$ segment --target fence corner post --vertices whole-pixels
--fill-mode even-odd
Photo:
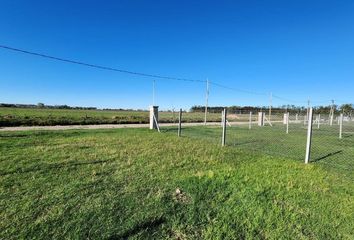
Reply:
[[[312,134],[312,130],[313,114],[313,110],[312,106],[309,110],[308,119],[307,136],[306,151],[305,160],[305,164],[308,164],[310,160],[311,150]]]
[[[158,106],[150,106],[150,127],[148,128],[152,129],[156,129],[160,132],[158,121],[159,121],[158,114]]]

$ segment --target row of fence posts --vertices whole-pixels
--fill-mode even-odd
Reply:
[[[339,139],[342,139],[343,125],[344,116],[343,113],[341,113],[337,120],[338,120],[339,130]],[[316,118],[315,124],[316,122],[317,124],[317,129],[320,129],[321,120],[321,116],[319,113]]]
[[[310,108],[306,117],[307,121],[307,139],[306,144],[305,163],[308,164],[310,160],[311,152],[313,120],[313,108]],[[152,106],[150,109],[150,129],[156,129],[160,132],[158,121],[158,106]],[[222,132],[221,145],[224,146],[226,145],[226,139],[227,117],[227,110],[225,107],[222,112],[221,121],[222,128]],[[179,111],[179,116],[178,129],[177,133],[178,137],[181,137],[182,127],[182,108]],[[289,132],[289,120],[290,116],[288,112],[284,114],[284,119],[283,123],[286,124],[286,134],[290,133]],[[339,119],[339,138],[342,139],[343,121],[343,113],[341,113]],[[264,126],[264,113],[259,111],[258,118],[258,126]],[[252,127],[252,112],[249,113],[249,129],[253,128]],[[316,120],[317,122],[317,127],[319,130],[320,124],[320,115],[319,113]],[[296,114],[296,122],[298,118]]]

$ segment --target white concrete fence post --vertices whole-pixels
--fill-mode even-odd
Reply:
[[[182,136],[181,135],[181,128],[182,114],[182,109],[180,109],[179,113],[179,117],[178,132],[178,137]]]
[[[150,106],[150,129],[158,129],[156,130],[160,131],[158,123],[158,106]]]
[[[333,124],[333,117],[334,119],[333,112],[330,116],[330,126],[334,125]]]
[[[286,134],[290,133],[289,132],[289,113],[290,112],[286,113]]]
[[[258,126],[264,126],[264,112],[258,112]]]
[[[249,116],[249,129],[251,129],[252,125],[252,111],[250,111]]]
[[[312,129],[313,115],[313,111],[312,106],[309,110],[308,119],[307,136],[306,151],[305,160],[305,164],[308,164],[310,160],[311,151],[312,133]]]
[[[339,139],[342,139],[342,135],[343,121],[343,113],[340,114],[339,125]]]
[[[224,116],[223,111],[222,109],[221,116],[221,123],[220,124],[222,128],[223,126],[224,120]]]
[[[319,130],[320,126],[321,116],[319,113],[318,115],[317,119],[318,117],[317,127]]]
[[[225,146],[226,142],[226,122],[227,110],[225,107],[222,113],[222,121],[223,119],[222,126],[223,127],[222,134],[222,146]]]

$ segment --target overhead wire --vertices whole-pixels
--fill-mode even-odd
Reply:
[[[212,81],[208,82],[211,84],[219,87],[222,88],[234,91],[246,93],[256,95],[266,95],[266,93],[263,93],[251,91],[240,89],[232,87],[229,87]]]
[[[198,82],[205,83],[208,81],[204,80],[197,79],[179,78],[177,77],[165,76],[157,74],[151,74],[139,72],[132,71],[105,66],[93,64],[80,61],[73,60],[65,58],[58,57],[47,54],[40,53],[32,51],[21,49],[4,45],[0,45],[0,48],[17,52],[31,55],[58,61],[69,63],[91,67],[106,70],[129,74],[155,78],[172,80],[181,81]],[[259,95],[264,95],[263,93],[259,93],[240,89],[226,86],[215,82],[209,81],[210,84],[223,88],[235,91]]]
[[[294,100],[286,98],[285,98],[272,94],[272,97],[277,99],[291,103],[304,103],[308,101],[302,101]]]
[[[21,53],[58,61],[75,64],[98,69],[111,71],[140,76],[144,77],[148,77],[162,79],[179,81],[190,82],[194,82],[207,83],[207,80],[194,79],[175,77],[168,76],[156,74],[152,74],[140,72],[138,72],[122,69],[111,67],[94,64],[58,57],[47,54],[40,53],[17,48],[4,45],[0,45],[0,48]],[[227,89],[233,91],[256,95],[267,95],[267,93],[251,91],[232,87],[227,86],[213,81],[209,81],[209,84],[222,88]],[[301,101],[293,100],[281,97],[273,94],[273,97],[280,100],[285,101],[292,103],[304,103],[307,101]],[[325,102],[324,100],[320,102]]]
[[[35,52],[21,49],[2,45],[0,45],[0,49],[1,48],[22,53],[31,55],[45,58],[59,61],[69,63],[95,68],[99,69],[112,71],[129,74],[142,76],[144,77],[148,77],[164,79],[180,81],[199,82],[207,82],[204,80],[181,78],[173,77],[160,75],[137,72],[121,69],[110,67],[99,65],[73,60],[57,57],[45,54]]]

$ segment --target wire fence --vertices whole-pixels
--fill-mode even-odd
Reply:
[[[290,114],[285,111],[273,111],[270,113],[267,109],[267,112],[259,113],[246,112],[238,113],[228,113],[226,120],[226,132],[225,145],[245,151],[265,154],[271,156],[286,158],[304,162],[306,153],[307,135],[310,120],[308,111],[299,112]],[[312,119],[312,133],[309,163],[322,166],[329,170],[339,172],[345,176],[354,179],[354,118],[348,114],[336,114],[328,112],[316,113],[315,110]],[[182,123],[181,136],[209,141],[221,145],[223,136],[222,115],[213,122],[195,124],[187,123],[193,113],[183,112],[182,117]],[[178,124],[174,127],[166,127],[161,131],[178,132]],[[178,122],[178,114],[176,114],[176,123]]]
[[[323,114],[318,114],[314,116],[313,129],[312,159],[312,162],[318,163],[329,169],[335,169],[347,175],[353,175],[354,169],[354,121],[351,116],[345,114],[339,115],[332,115],[328,112]]]

